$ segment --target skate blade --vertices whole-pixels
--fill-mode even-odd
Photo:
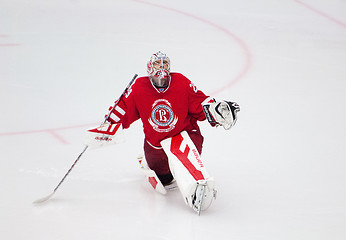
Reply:
[[[198,184],[196,190],[195,196],[195,200],[193,204],[193,210],[196,211],[199,216],[200,216],[201,210],[202,210],[202,206],[204,198],[204,196],[206,189],[206,184]]]

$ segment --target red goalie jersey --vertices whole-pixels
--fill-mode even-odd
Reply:
[[[121,100],[116,108],[111,111],[108,121],[112,123],[122,123],[124,128],[128,128],[135,120],[141,119],[143,123],[144,132],[146,140],[153,147],[161,148],[160,143],[162,140],[176,135],[185,130],[188,132],[195,131],[200,131],[196,121],[202,121],[206,119],[202,106],[202,102],[209,100],[209,97],[195,87],[189,79],[179,73],[171,73],[169,87],[160,89],[154,86],[148,77],[141,77],[136,80],[127,93]]]

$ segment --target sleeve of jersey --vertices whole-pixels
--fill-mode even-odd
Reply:
[[[109,108],[109,116],[107,120],[108,122],[113,123],[122,123],[123,128],[127,128],[135,121],[139,119],[139,114],[136,107],[133,98],[131,95],[127,98],[123,98],[117,105],[113,110],[112,107]]]
[[[193,83],[190,83],[190,86],[188,87],[189,99],[189,113],[193,115],[193,117],[200,121],[202,121],[206,119],[206,117],[203,110],[202,103],[210,101],[212,101],[212,98],[206,95],[200,90],[197,89],[196,86],[193,85]]]

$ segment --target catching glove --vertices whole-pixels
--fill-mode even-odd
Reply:
[[[220,101],[222,102],[217,102],[207,103],[203,105],[203,109],[207,119],[212,126],[219,126],[219,125],[223,126],[225,130],[228,130],[236,123],[237,119],[237,114],[240,110],[240,108],[238,104],[234,102],[224,101]]]

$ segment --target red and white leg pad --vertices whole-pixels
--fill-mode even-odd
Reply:
[[[180,191],[187,205],[189,206],[199,213],[202,210],[206,210],[211,204],[216,194],[214,179],[208,173],[194,144],[187,133],[185,131],[173,137],[164,140],[160,142],[168,157],[170,169],[176,181]]]
[[[148,167],[143,155],[141,155],[137,157],[142,170],[147,180],[154,189],[156,191],[164,195],[168,192],[167,191],[157,176],[155,172]]]

